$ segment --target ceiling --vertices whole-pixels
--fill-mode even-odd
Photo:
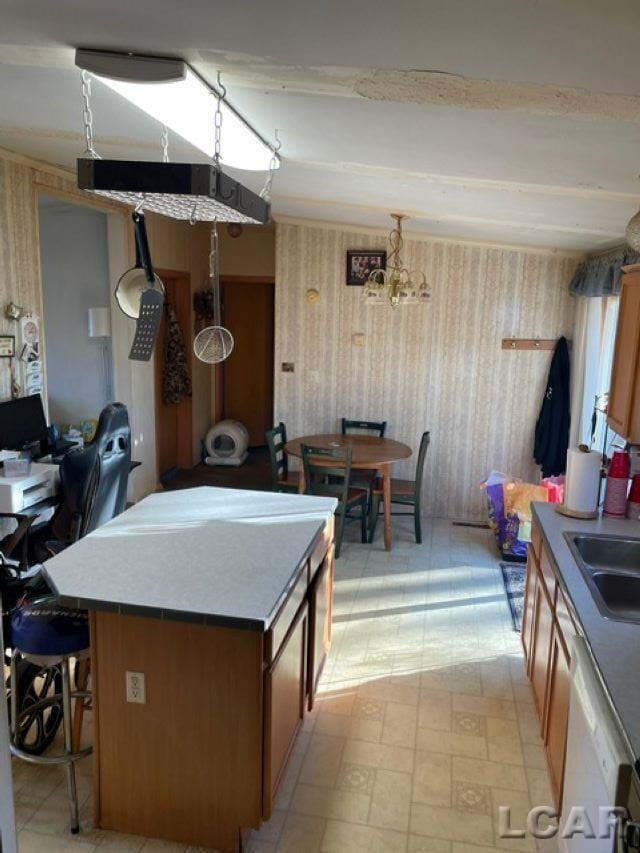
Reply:
[[[485,241],[585,251],[599,250],[623,242],[625,223],[640,205],[640,62],[636,34],[640,26],[640,5],[634,0],[483,0],[412,0],[309,3],[185,0],[180,4],[166,0],[56,0],[0,0],[0,146],[69,168],[83,151],[79,71],[72,65],[75,46],[136,51],[183,57],[212,82],[221,69],[230,101],[269,140],[278,127],[282,141],[283,165],[274,182],[274,216],[295,216],[387,228],[391,210],[409,213],[408,231]],[[92,89],[96,147],[102,156],[161,159],[159,126],[97,82]],[[203,156],[172,135],[169,153],[174,159],[199,161]],[[259,190],[265,176],[243,173],[242,181]]]

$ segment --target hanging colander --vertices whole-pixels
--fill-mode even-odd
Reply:
[[[193,347],[196,357],[203,362],[213,364],[223,362],[231,353],[234,346],[234,340],[230,331],[221,324],[219,263],[217,221],[214,221],[211,236],[211,242],[209,268],[213,300],[213,325],[203,328],[195,337]]]

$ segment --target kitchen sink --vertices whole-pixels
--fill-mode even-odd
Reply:
[[[585,563],[595,569],[602,569],[608,571],[634,571],[640,573],[640,539],[635,539],[606,535],[583,535],[569,534],[569,543],[573,542],[576,549]]]
[[[640,623],[640,539],[606,535],[593,535],[565,533],[565,537],[594,599],[602,615],[609,619]]]

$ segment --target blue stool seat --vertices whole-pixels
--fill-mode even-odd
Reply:
[[[60,605],[55,595],[47,595],[35,599],[15,609],[11,614],[9,645],[25,655],[48,656],[65,656],[77,654],[90,646],[88,616],[86,611],[66,608]]]

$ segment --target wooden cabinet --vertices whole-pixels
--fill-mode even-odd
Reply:
[[[537,585],[536,557],[533,549],[529,546],[527,561],[523,614],[522,618],[521,635],[527,673],[530,674],[532,655],[533,625],[535,613],[535,605]]]
[[[205,847],[237,853],[243,829],[256,828],[271,816],[274,800],[308,704],[312,704],[318,678],[330,644],[333,582],[333,518],[311,543],[308,555],[299,564],[268,630],[240,624],[212,625],[107,612],[91,612],[92,672],[94,707],[94,788],[96,823],[101,828],[165,839],[198,848]],[[126,703],[125,671],[145,672],[147,689],[146,704]]]
[[[318,682],[329,650],[331,641],[332,608],[333,570],[334,563],[332,546],[310,587],[309,597],[310,611],[308,667],[308,703],[309,711],[313,708],[314,700]]]
[[[545,723],[545,709],[547,685],[549,658],[553,626],[553,610],[545,587],[538,574],[538,581],[536,585],[536,592],[532,640],[531,665],[530,676],[535,703],[541,722],[541,731],[544,735]]]
[[[569,655],[557,625],[554,626],[549,663],[546,720],[545,743],[553,793],[557,804],[561,804],[564,773],[571,679]]]
[[[632,443],[640,443],[640,264],[628,268],[623,277],[610,388],[610,392],[607,418],[610,426],[614,431]]]
[[[561,805],[566,747],[570,691],[570,645],[575,626],[546,547],[542,542],[539,529],[535,525],[532,537],[537,547],[529,547],[522,630],[523,647],[546,753],[555,805],[559,809]]]
[[[308,633],[308,608],[306,604],[299,610],[275,659],[267,671],[265,677],[265,700],[263,810],[263,817],[268,820],[271,815],[273,800],[304,715],[306,691],[306,660]]]

